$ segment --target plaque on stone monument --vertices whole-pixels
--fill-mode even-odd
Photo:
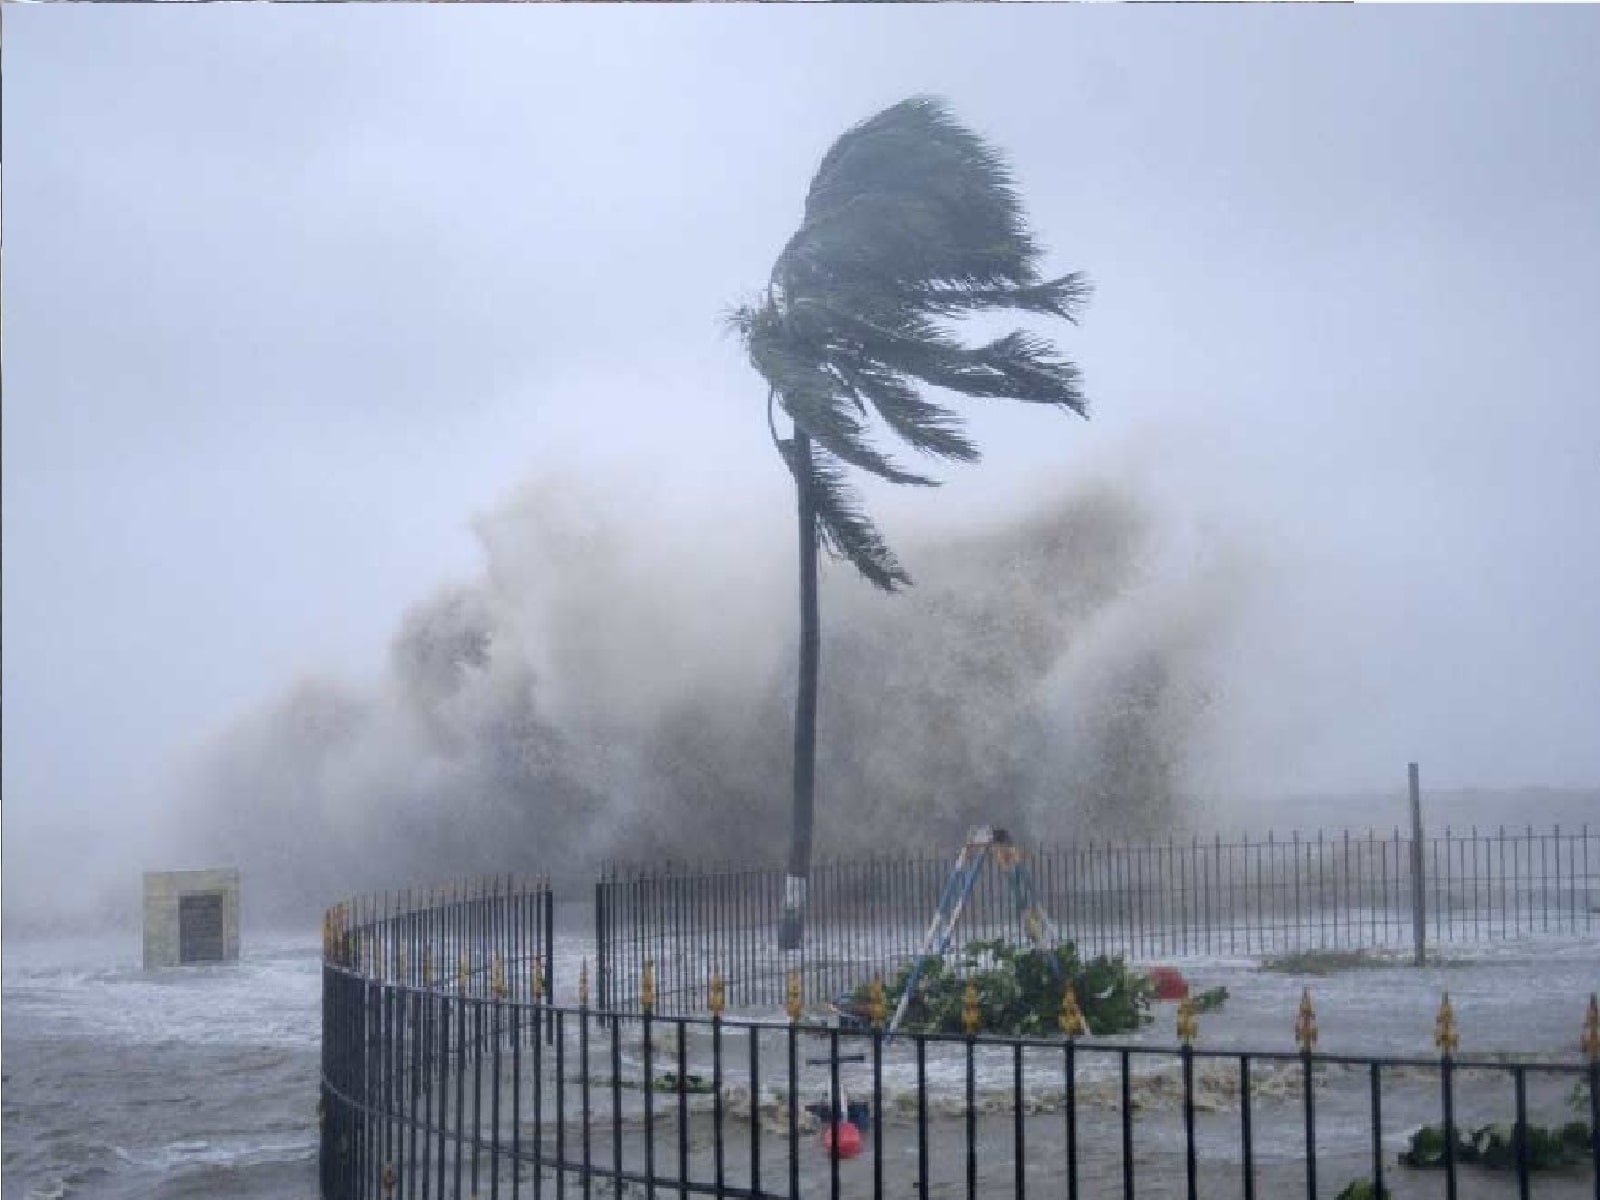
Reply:
[[[179,959],[181,964],[224,961],[223,898],[221,891],[179,896]]]

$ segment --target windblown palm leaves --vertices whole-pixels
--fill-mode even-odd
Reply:
[[[925,386],[969,396],[1020,400],[1087,414],[1077,369],[1037,335],[1020,330],[971,346],[958,339],[948,322],[980,312],[1002,310],[1074,320],[1090,289],[1079,273],[1044,281],[1038,265],[1042,252],[1027,228],[1009,171],[995,150],[952,118],[940,100],[916,97],[895,105],[843,134],[824,157],[807,195],[803,223],[776,259],[764,302],[738,310],[731,318],[770,394],[794,423],[794,437],[775,440],[803,492],[814,502],[817,537],[831,552],[850,561],[873,584],[890,592],[911,581],[847,483],[846,467],[855,467],[892,482],[930,486],[937,481],[897,464],[871,444],[873,416],[916,451],[937,459],[971,463],[980,457],[958,414],[924,395]]]
[[[980,456],[957,414],[926,395],[924,389],[1037,403],[1086,414],[1077,370],[1040,337],[1020,329],[972,346],[959,339],[952,323],[974,314],[1004,310],[1071,320],[1088,295],[1087,281],[1077,273],[1046,281],[1039,272],[1040,250],[1026,226],[1009,171],[991,146],[955,122],[939,100],[913,97],[848,130],[825,155],[808,193],[803,221],[774,264],[764,300],[732,314],[752,362],[768,384],[769,422],[775,401],[793,421],[789,438],[772,435],[796,482],[800,551],[800,662],[796,707],[793,814],[780,948],[800,948],[812,839],[820,628],[816,580],[816,548],[820,544],[852,563],[871,584],[890,592],[911,581],[847,483],[851,466],[895,483],[930,485],[936,481],[896,463],[872,444],[871,427],[880,422],[916,451],[937,459],[971,463]]]

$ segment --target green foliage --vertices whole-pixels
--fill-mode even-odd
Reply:
[[[911,1032],[964,1033],[962,1017],[967,984],[970,979],[977,992],[980,1032],[1027,1036],[1058,1035],[1063,987],[1049,961],[1053,954],[1063,982],[1072,982],[1089,1028],[1095,1035],[1129,1032],[1149,1023],[1154,989],[1146,977],[1130,970],[1122,958],[1101,956],[1084,963],[1079,960],[1074,943],[1065,943],[1052,950],[1018,947],[998,940],[968,943],[959,959],[951,963],[934,957],[927,960],[902,1027]],[[892,1012],[905,988],[913,966],[909,963],[885,987],[886,1005]],[[869,992],[865,983],[853,992],[852,1002],[864,1005]]]
[[[1528,1158],[1531,1169],[1540,1170],[1576,1165],[1588,1159],[1588,1126],[1582,1122],[1571,1122],[1559,1128],[1529,1126],[1527,1130]],[[1515,1128],[1509,1123],[1488,1126],[1478,1129],[1472,1137],[1476,1163],[1494,1169],[1516,1169]]]
[[[714,1089],[710,1081],[697,1074],[686,1074],[680,1082],[675,1072],[666,1072],[655,1077],[652,1082],[653,1091],[674,1093],[681,1092],[696,1094],[711,1093]]]
[[[1413,1133],[1408,1149],[1399,1156],[1399,1162],[1405,1166],[1422,1169],[1438,1168],[1444,1166],[1446,1143],[1443,1127],[1434,1125],[1425,1125]],[[1460,1164],[1469,1161],[1475,1156],[1472,1145],[1462,1130],[1455,1129],[1455,1161]]]
[[[1335,1196],[1335,1200],[1389,1200],[1391,1193],[1387,1187],[1376,1185],[1369,1179],[1359,1179],[1351,1182]]]
[[[1325,976],[1341,970],[1370,969],[1391,965],[1389,961],[1374,955],[1363,949],[1351,950],[1306,950],[1265,958],[1260,965],[1261,970],[1295,974]]]
[[[769,419],[774,402],[793,420],[795,438],[774,439],[798,485],[804,479],[815,506],[816,537],[830,552],[849,561],[875,586],[892,592],[910,581],[848,482],[847,466],[895,483],[928,485],[935,480],[899,466],[872,443],[877,425],[921,455],[940,461],[973,462],[980,457],[959,413],[941,403],[945,395],[1016,400],[1087,415],[1078,369],[1041,336],[1019,328],[986,342],[968,344],[953,323],[976,314],[1009,313],[1074,322],[1091,290],[1081,273],[1048,278],[1041,271],[1042,250],[1029,228],[1011,173],[996,148],[955,120],[940,100],[916,96],[890,107],[842,134],[822,160],[807,194],[803,222],[775,261],[764,296],[732,313],[729,320],[768,387]]]
[[[1555,1128],[1533,1125],[1526,1126],[1527,1158],[1530,1170],[1541,1171],[1579,1165],[1587,1161],[1590,1154],[1588,1125],[1580,1120]],[[1457,1129],[1455,1155],[1456,1164],[1473,1164],[1492,1170],[1515,1170],[1517,1161],[1516,1128],[1513,1123],[1497,1123],[1480,1127],[1470,1133]],[[1421,1127],[1413,1134],[1409,1148],[1399,1156],[1401,1164],[1412,1168],[1433,1169],[1444,1166],[1445,1137],[1441,1126]]]
[[[1193,1009],[1197,1014],[1211,1012],[1221,1009],[1229,997],[1229,990],[1224,986],[1219,986],[1193,994],[1190,998]]]
[[[1588,1115],[1591,1105],[1588,1079],[1580,1079],[1574,1086],[1567,1098],[1568,1105],[1576,1112],[1582,1116]]]
[[[1581,1157],[1590,1153],[1592,1139],[1590,1126],[1585,1121],[1572,1121],[1562,1125],[1558,1131],[1561,1144]]]

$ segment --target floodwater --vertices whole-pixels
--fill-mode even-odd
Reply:
[[[316,1194],[316,1113],[320,1026],[320,941],[314,933],[247,937],[243,959],[235,966],[143,972],[136,937],[5,941],[3,970],[3,1191],[7,1200],[239,1197],[243,1200],[308,1200]],[[1452,961],[1421,970],[1399,967],[1345,971],[1324,978],[1263,972],[1249,959],[1178,960],[1197,987],[1227,986],[1232,996],[1222,1011],[1201,1016],[1201,1047],[1292,1050],[1295,1009],[1305,986],[1313,992],[1324,1051],[1429,1056],[1439,995],[1448,989],[1458,1018],[1463,1056],[1513,1053],[1576,1062],[1584,1005],[1600,984],[1600,940],[1568,939],[1445,949]],[[1329,1154],[1359,1165],[1365,1152],[1363,1080],[1329,1078],[1321,1106]],[[1230,1102],[1226,1059],[1203,1067],[1208,1095],[1206,1170],[1236,1176],[1236,1096]],[[942,1150],[960,1142],[966,1067],[957,1046],[929,1055],[929,1084]],[[1171,1088],[1151,1084],[1142,1096],[1141,1169],[1182,1170],[1181,1143],[1171,1143]],[[1384,1115],[1389,1159],[1404,1143],[1407,1124],[1437,1118],[1432,1083],[1398,1078]],[[1060,1155],[1047,1095],[1062,1079],[1041,1053],[1027,1084],[1043,1098],[1029,1121],[1030,1155]],[[1281,1121],[1263,1115],[1261,1159],[1289,1172],[1302,1156],[1295,1129],[1299,1102],[1286,1092]],[[979,1099],[1007,1095],[1013,1065],[1006,1051],[982,1051],[976,1066]],[[557,998],[570,999],[580,958],[593,954],[583,937],[557,938]],[[993,1144],[992,1170],[1006,1172],[1011,1119],[992,1110],[980,1119],[980,1137]],[[892,1094],[916,1086],[908,1047],[902,1042],[890,1057],[886,1086]],[[1510,1083],[1468,1098],[1468,1116],[1504,1117]],[[1113,1083],[1115,1056],[1094,1056],[1091,1038],[1083,1054],[1086,1087]],[[1156,1024],[1124,1042],[1173,1044],[1171,1006],[1161,1006]],[[958,1194],[965,1187],[964,1160],[938,1167],[937,1194]],[[807,1101],[826,1094],[827,1070],[809,1066],[800,1086]],[[1534,1120],[1557,1120],[1561,1098],[1544,1088]],[[1086,1108],[1086,1123],[1114,1121],[1114,1103]],[[806,1178],[825,1188],[827,1172],[808,1160]],[[858,1195],[867,1156],[848,1167]],[[1101,1166],[1120,1187],[1120,1167],[1109,1157]],[[781,1073],[784,1057],[774,1049],[762,1061]],[[1146,1174],[1139,1195],[1158,1181]]]
[[[315,1122],[320,1030],[320,942],[314,937],[256,938],[238,965],[145,972],[137,938],[5,940],[3,965],[4,1183],[5,1200],[159,1197],[309,1198],[315,1196]]]

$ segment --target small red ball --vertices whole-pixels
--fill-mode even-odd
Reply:
[[[1158,1000],[1183,1000],[1189,995],[1189,985],[1177,969],[1170,966],[1158,966],[1150,970],[1149,978],[1155,989]]]
[[[837,1156],[844,1159],[854,1158],[862,1151],[862,1139],[859,1131],[854,1124],[847,1121],[840,1121],[831,1124],[822,1131],[822,1145],[825,1150],[834,1151],[836,1146]]]

